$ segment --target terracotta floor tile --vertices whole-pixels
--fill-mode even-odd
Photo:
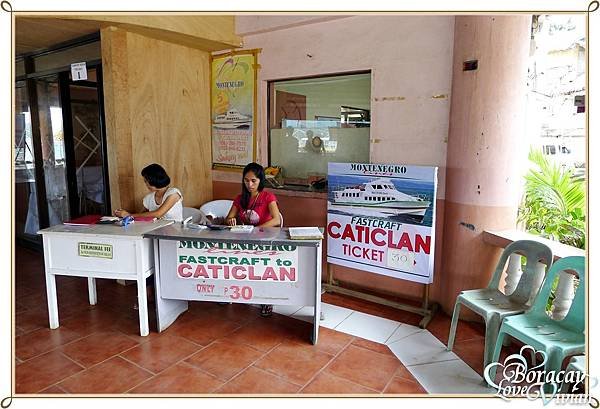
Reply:
[[[267,320],[262,320],[258,321],[254,321],[239,329],[226,337],[227,341],[248,345],[258,350],[266,352],[282,342],[290,334],[283,326],[267,322],[264,322]]]
[[[334,360],[328,367],[326,371],[335,375],[371,388],[381,392],[395,373],[401,363],[397,358],[362,348],[350,345],[338,356]]]
[[[28,311],[30,309],[29,306],[26,305],[16,300],[15,301],[15,314],[17,314]]]
[[[462,341],[474,339],[482,339],[485,335],[485,327],[483,323],[474,322],[470,322],[459,320],[455,338],[455,344]],[[447,345],[447,344],[451,322],[451,318],[442,312],[438,312],[426,328],[429,331],[440,340],[443,344]]]
[[[329,293],[322,294],[322,301],[327,303],[373,315],[411,325],[418,326],[423,316],[391,307],[344,295]],[[406,300],[402,300],[402,302],[413,305],[416,303]]]
[[[33,289],[25,284],[17,284],[15,287],[15,295],[17,299],[21,299],[23,297],[38,293],[38,290],[34,289]]]
[[[368,349],[372,351],[381,353],[387,355],[395,356],[393,353],[386,345],[377,343],[372,341],[356,337],[352,342],[352,345]]]
[[[39,392],[39,394],[66,394],[67,392],[58,386],[56,385],[54,385]]]
[[[213,392],[214,390],[223,385],[223,382],[207,374],[201,370],[191,365],[184,363],[180,363],[169,368],[157,375],[134,388],[130,393],[151,394],[175,394],[179,393],[192,394],[204,394]]]
[[[16,388],[16,393],[35,393],[50,386],[63,379],[84,370],[84,368],[78,365],[57,351],[53,351],[32,359],[19,365],[15,368]]]
[[[188,358],[185,362],[198,367],[224,381],[227,381],[261,357],[263,353],[247,346],[224,341],[217,341]]]
[[[338,354],[340,351],[354,340],[353,336],[324,327],[320,327],[318,341],[315,347],[320,351],[334,355]]]
[[[38,309],[31,309],[21,313],[17,313],[15,316],[15,326],[20,329],[25,333],[30,332],[37,329],[49,327],[49,321],[48,314],[46,310],[37,308]]]
[[[302,386],[306,384],[313,376],[327,365],[332,360],[333,356],[319,351],[311,345],[309,346],[297,344],[285,343],[280,345],[270,352],[264,357],[253,365],[257,367],[276,374],[289,381]]]
[[[253,366],[251,366],[241,374],[225,384],[225,385],[216,391],[216,393],[231,394],[284,394],[295,393],[299,391],[300,387],[277,376]]]
[[[201,349],[201,347],[179,337],[164,334],[140,345],[121,354],[125,358],[154,373],[160,372],[179,361],[191,355]]]
[[[119,357],[114,357],[104,362],[90,368],[61,382],[58,386],[70,393],[92,393],[96,394],[119,393],[123,393],[144,381],[152,376],[152,374],[125,360]]]
[[[338,377],[326,372],[321,372],[305,387],[299,392],[307,394],[378,394],[379,392],[339,377]]]
[[[395,376],[389,384],[385,389],[383,393],[388,394],[420,394],[427,393],[425,390],[418,382],[409,380],[401,377]]]
[[[89,367],[105,360],[111,357],[138,345],[136,341],[119,332],[111,331],[101,331],[59,348],[64,354],[85,367]]]
[[[286,340],[297,343],[309,345],[312,345],[312,340],[313,324],[287,316],[275,313],[270,317],[266,318],[262,317],[250,324],[262,324],[275,327],[279,331],[282,333]]]
[[[149,319],[149,324],[150,331],[147,336],[140,336],[139,317],[122,316],[118,318],[111,326],[111,330],[118,331],[128,336],[134,340],[138,343],[146,342],[157,337],[161,336],[162,333],[158,333],[156,329],[156,319]]]
[[[166,334],[179,336],[201,345],[206,346],[215,340],[226,336],[236,330],[240,325],[213,314],[194,315],[194,314],[187,313],[179,317],[165,332]]]
[[[485,340],[483,339],[475,339],[464,341],[456,342],[453,348],[453,352],[457,355],[474,370],[479,374],[482,375],[483,371],[483,364],[484,346]]]
[[[60,327],[54,330],[50,330],[49,328],[44,328],[33,331],[15,338],[16,346],[16,356],[23,360],[29,359],[37,355],[44,353],[80,338],[80,334],[65,328]]]
[[[401,364],[395,374],[395,377],[399,377],[412,381],[417,382],[416,378],[412,375],[412,374],[405,366]]]
[[[84,336],[109,328],[114,324],[117,318],[114,313],[112,313],[104,309],[98,308],[89,308],[71,317],[60,322],[61,326],[74,331]]]
[[[216,316],[220,318],[240,324],[243,324],[261,317],[258,309],[248,304],[235,304],[237,303],[222,305],[217,303],[199,302],[190,302],[189,311],[194,314],[201,315],[207,314]]]

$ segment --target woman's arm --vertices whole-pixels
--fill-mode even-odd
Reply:
[[[181,198],[180,194],[175,193],[170,195],[164,200],[162,204],[157,210],[153,211],[149,211],[137,213],[130,213],[126,210],[122,209],[117,209],[114,213],[115,216],[121,217],[125,217],[129,215],[136,217],[151,217],[160,218],[164,216]]]
[[[276,201],[273,201],[269,203],[269,212],[272,218],[266,222],[260,225],[259,227],[279,227],[280,225],[280,212]]]
[[[231,226],[236,225],[236,218],[238,211],[237,206],[236,208],[235,204],[232,204],[232,206],[226,218],[226,224]]]

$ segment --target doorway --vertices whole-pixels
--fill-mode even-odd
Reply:
[[[73,81],[70,70],[64,69],[45,75],[30,75],[16,83],[16,110],[14,143],[15,185],[15,232],[17,241],[38,247],[42,242],[36,233],[39,229],[60,224],[67,220],[90,214],[106,214],[110,208],[110,201],[106,155],[106,142],[104,125],[101,64],[88,66],[86,81]]]

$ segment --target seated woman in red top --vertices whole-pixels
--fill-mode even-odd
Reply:
[[[275,195],[269,192],[264,190],[265,180],[265,173],[263,167],[256,163],[251,163],[246,165],[243,171],[242,186],[242,193],[236,197],[226,219],[228,225],[236,225],[238,220],[243,224],[249,224],[262,227],[276,227],[280,226],[280,214]],[[262,304],[260,314],[265,317],[272,315],[272,305]]]
[[[263,167],[256,163],[250,163],[243,169],[242,193],[236,197],[226,219],[228,225],[236,225],[238,221],[242,224],[248,224],[263,227],[278,227],[280,224],[280,213],[277,204],[277,200],[274,194],[264,190],[265,180],[265,173]]]

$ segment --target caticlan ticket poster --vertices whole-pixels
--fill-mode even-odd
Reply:
[[[432,282],[435,240],[435,210],[437,186],[437,167],[389,164],[328,163],[328,186],[327,259],[329,263],[345,266],[401,279],[427,284]]]

